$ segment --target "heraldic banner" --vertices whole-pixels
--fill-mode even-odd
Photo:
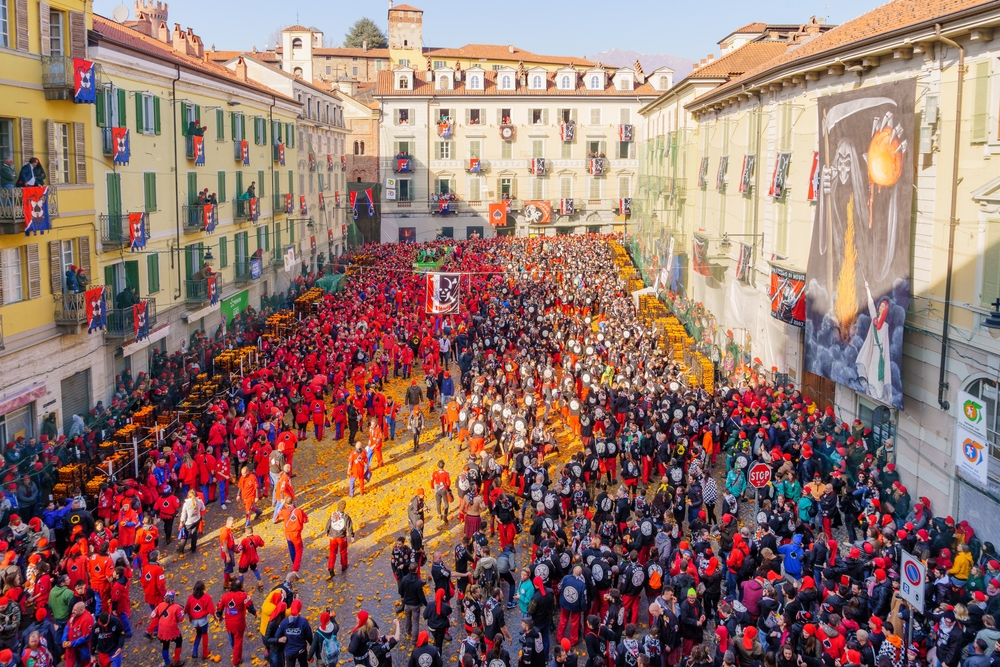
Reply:
[[[901,366],[905,315],[911,295],[909,267],[909,247],[913,176],[915,80],[910,79],[824,97],[818,99],[820,185],[808,262],[805,337],[805,369],[849,387],[877,401],[903,409]]]

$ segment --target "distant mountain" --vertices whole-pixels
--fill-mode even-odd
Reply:
[[[675,70],[674,81],[679,81],[689,74],[693,66],[693,61],[683,58],[663,53],[651,54],[644,54],[636,52],[617,49],[607,51],[587,56],[588,60],[601,62],[607,65],[621,67],[627,66],[632,67],[636,59],[641,62],[644,72],[649,73],[661,67],[666,66]]]

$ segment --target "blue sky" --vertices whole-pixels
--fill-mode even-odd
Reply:
[[[483,4],[440,0],[415,0],[410,3],[424,10],[424,43],[428,46],[455,47],[470,43],[513,44],[536,53],[583,56],[615,48],[651,54],[660,52],[696,60],[716,48],[716,42],[730,31],[752,21],[779,23],[802,23],[814,15],[840,24],[881,4],[876,0],[719,0],[706,3],[672,0],[634,0],[620,5],[602,0],[578,0],[569,3],[550,0],[505,0]],[[248,49],[256,44],[259,49],[278,26],[296,23],[316,26],[338,44],[354,20],[366,15],[386,30],[387,0],[359,0],[335,2],[310,0],[169,0],[169,21],[192,27],[208,46],[215,44],[218,49]],[[94,11],[108,17],[120,0],[94,0]],[[613,7],[621,7],[622,19],[615,22]]]

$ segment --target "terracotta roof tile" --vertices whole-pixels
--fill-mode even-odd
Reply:
[[[309,32],[311,29],[301,25],[295,24],[297,25],[290,26],[282,29],[282,32],[290,31],[299,32]]]
[[[695,69],[689,74],[688,79],[729,77],[729,79],[740,76],[746,72],[784,53],[790,45],[786,42],[772,41],[758,41],[745,44],[722,57]]]
[[[638,96],[654,97],[659,93],[647,82],[629,91],[622,91],[615,89],[609,76],[605,89],[595,91],[586,89],[581,83],[575,90],[559,90],[555,83],[556,72],[548,72],[546,79],[546,86],[544,90],[518,86],[513,90],[500,90],[496,83],[497,72],[489,71],[484,72],[484,90],[468,90],[463,80],[455,88],[447,90],[436,89],[434,83],[424,81],[422,72],[414,72],[414,88],[405,90],[395,90],[393,71],[381,71],[378,75],[376,96],[422,96],[433,95],[437,97],[446,96],[516,96],[617,97],[634,98]]]
[[[456,48],[424,48],[424,55],[429,58],[436,59],[462,58],[471,59],[486,59],[491,60],[535,62],[550,64],[562,64],[588,67],[595,66],[596,62],[582,58],[570,56],[552,56],[536,54],[519,48],[506,45],[476,44],[469,44]]]
[[[177,52],[169,45],[95,13],[93,17],[93,30],[100,35],[103,41],[136,51],[155,58],[184,66],[214,77],[224,79],[233,84],[279,97],[283,100],[295,103],[293,99],[253,81],[244,81],[238,78],[234,72],[210,60],[204,60]]]
[[[768,24],[764,22],[752,22],[734,31],[730,34],[758,34],[762,32],[766,29]]]
[[[241,55],[246,55],[262,62],[271,64],[280,62],[280,58],[272,51],[263,51],[251,52],[227,50],[228,51],[206,51],[206,57],[213,62],[227,62]]]
[[[420,12],[421,13],[424,11],[422,10],[407,4],[403,4],[391,8],[391,10],[402,11]]]
[[[389,49],[385,48],[370,48],[366,51],[360,48],[318,48],[313,50],[314,56],[325,56],[360,57],[389,58]]]
[[[688,107],[696,107],[704,100],[743,85],[752,79],[781,71],[792,67],[798,63],[861,41],[879,37],[909,27],[930,22],[953,13],[982,5],[992,5],[996,0],[893,0],[854,19],[840,25],[747,71],[740,77],[718,87],[694,100]]]

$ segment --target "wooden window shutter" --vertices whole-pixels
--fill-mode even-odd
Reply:
[[[971,142],[976,143],[986,142],[988,138],[989,98],[989,61],[982,61],[975,64],[975,88],[973,105],[972,128]]]
[[[989,307],[992,302],[1000,296],[1000,218],[989,218],[986,223],[986,243],[983,255],[983,278],[980,303],[985,307]]]
[[[260,142],[260,130],[259,119],[255,117],[254,120],[254,144],[259,146]]]
[[[40,265],[39,248],[38,244],[28,244],[26,247],[27,265],[28,281],[28,299],[38,299],[41,295],[41,284]]]
[[[123,128],[127,127],[127,112],[126,108],[127,100],[127,90],[120,88],[116,88],[115,91],[118,97],[118,117],[119,124],[117,127]]]
[[[96,90],[96,122],[99,127],[107,127],[107,119],[105,95],[103,87]]]
[[[194,105],[195,115],[195,120],[199,121],[199,124],[201,120],[200,109],[200,105]]]
[[[58,165],[58,153],[56,139],[56,123],[52,120],[46,120],[47,150],[47,170],[50,180],[54,181],[59,174]]]
[[[51,290],[53,294],[58,294],[63,292],[62,285],[62,278],[64,271],[62,268],[62,261],[61,242],[57,240],[49,242],[50,270],[50,274]]]
[[[86,131],[84,122],[75,122],[73,125],[75,148],[75,160],[76,184],[83,184],[87,183]]]
[[[231,137],[233,141],[238,140],[237,131],[237,125],[235,119],[235,112],[230,112],[229,116],[231,128]]]
[[[23,118],[19,118],[20,140],[22,156],[22,164],[27,162],[29,158],[33,157],[34,152],[33,121],[31,118]]]
[[[42,56],[51,56],[51,51],[50,13],[51,9],[49,3],[45,2],[39,2],[40,43]]]
[[[90,237],[86,236],[82,236],[78,238],[79,260],[79,268],[83,269],[88,279],[93,282],[94,278],[91,274],[91,244]]]
[[[574,108],[570,110],[570,118],[573,123],[577,123],[577,110],[578,109]]]
[[[549,117],[548,112],[550,111],[546,108],[542,110],[542,124],[544,125],[548,125],[549,121]]]
[[[136,110],[136,132],[141,134],[144,130],[144,119],[143,114],[144,110],[143,108],[144,96],[140,93],[134,93],[134,97]]]
[[[154,134],[159,135],[161,134],[161,121],[160,98],[154,95],[153,100],[154,128]]]
[[[69,15],[70,56],[74,58],[80,58],[85,59],[87,56],[87,35],[85,13],[81,12],[71,11]]]
[[[29,49],[28,3],[27,0],[15,0],[16,38],[15,46],[17,51],[27,53]]]

